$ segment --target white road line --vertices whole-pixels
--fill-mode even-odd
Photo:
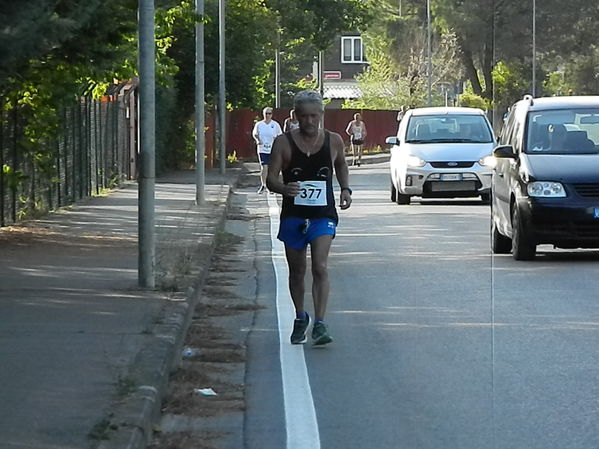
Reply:
[[[277,314],[279,326],[280,356],[284,402],[287,440],[286,449],[320,449],[320,440],[317,419],[304,354],[303,345],[291,345],[289,339],[292,329],[295,312],[288,288],[288,269],[285,257],[283,244],[276,238],[278,229],[279,217],[279,207],[275,196],[267,193],[268,199],[272,248],[272,260],[275,272],[276,282],[276,294]]]

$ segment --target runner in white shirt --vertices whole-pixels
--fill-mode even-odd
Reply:
[[[346,129],[346,133],[350,136],[350,143],[352,151],[353,158],[352,165],[356,165],[360,166],[361,162],[362,152],[364,140],[367,134],[366,126],[364,122],[362,121],[360,112],[359,113],[354,114],[354,120],[350,121]]]
[[[257,193],[262,193],[266,187],[267,168],[269,163],[272,146],[275,138],[282,133],[281,127],[276,121],[272,120],[273,109],[269,107],[265,107],[263,110],[263,120],[257,122],[254,126],[252,134],[257,145],[257,151],[261,169],[261,185]]]

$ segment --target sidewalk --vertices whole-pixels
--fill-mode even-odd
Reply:
[[[206,173],[206,205],[195,207],[195,172],[178,172],[156,181],[156,291],[141,290],[137,281],[137,184],[132,183],[108,196],[89,199],[66,210],[29,223],[24,227],[2,228],[0,232],[0,444],[3,449],[24,448],[62,449],[143,447],[154,416],[159,410],[162,389],[171,368],[176,365],[189,308],[186,299],[194,297],[194,287],[201,282],[211,256],[215,233],[224,220],[230,187],[238,181],[242,169],[229,169],[225,185],[216,171]]]

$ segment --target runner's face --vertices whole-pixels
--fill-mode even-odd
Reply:
[[[296,117],[299,123],[300,130],[305,133],[309,135],[314,135],[318,133],[320,123],[322,116],[322,112],[318,104],[313,103],[309,103],[303,105],[295,110]]]

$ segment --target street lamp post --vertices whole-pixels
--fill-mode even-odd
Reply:
[[[220,167],[220,174],[224,176],[225,172],[226,163],[225,159],[226,155],[226,113],[225,66],[225,0],[219,0],[219,84],[219,108],[219,145]]]
[[[432,106],[432,60],[431,37],[431,21],[430,0],[427,0],[427,63],[427,79],[428,101],[427,99],[428,106]]]
[[[205,191],[204,187],[205,181],[205,103],[205,93],[204,74],[205,70],[204,39],[204,0],[196,0],[196,12],[201,19],[196,25],[196,55],[195,78],[195,92],[196,136],[196,203],[199,205],[203,205],[205,197]]]
[[[531,93],[534,98],[536,95],[536,0],[532,0],[532,43],[532,91]]]
[[[155,46],[154,15],[155,9],[154,0],[139,0],[139,50],[140,84],[140,170],[138,178],[139,187],[138,196],[138,281],[140,286],[146,288],[155,288],[155,149]]]

